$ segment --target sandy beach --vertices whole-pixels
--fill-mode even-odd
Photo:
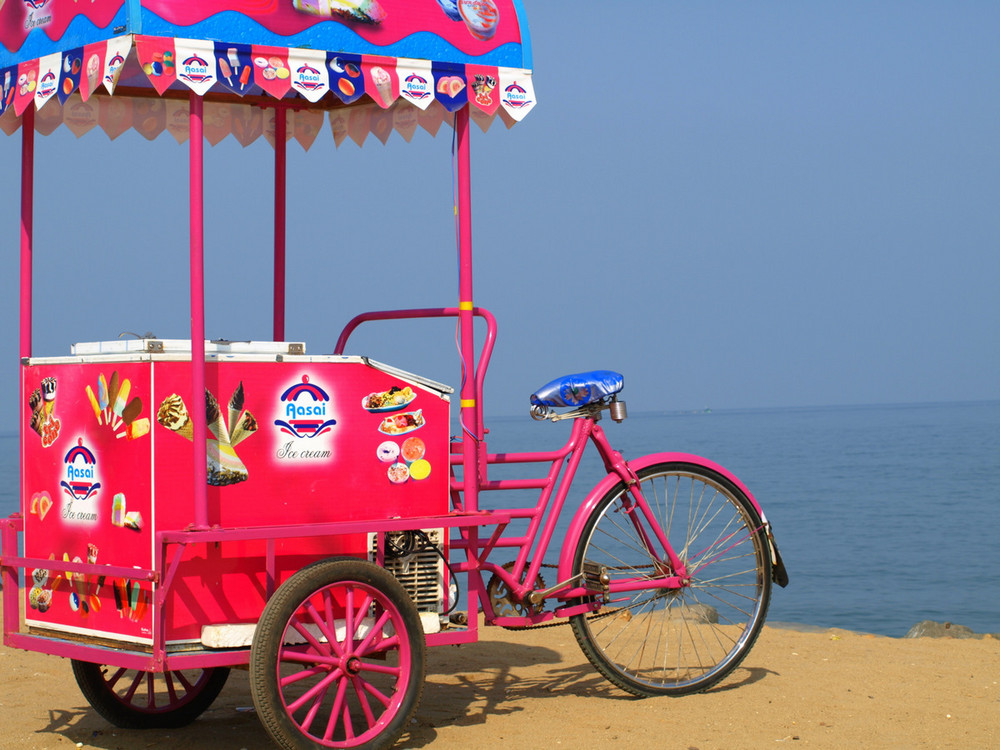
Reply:
[[[838,630],[807,631],[768,627],[744,663],[720,685],[701,695],[671,699],[634,700],[605,682],[582,656],[568,626],[528,631],[482,630],[478,644],[430,649],[424,695],[413,726],[397,746],[409,748],[495,748],[498,742],[524,748],[599,747],[722,749],[800,746],[819,748],[980,748],[1000,746],[1000,640],[993,637],[893,639]],[[188,750],[266,749],[272,746],[253,712],[246,671],[234,671],[221,696],[197,722],[181,730],[126,731],[110,726],[89,707],[74,682],[69,661],[0,647],[0,746],[8,750],[36,750],[77,747],[113,750],[184,747]]]

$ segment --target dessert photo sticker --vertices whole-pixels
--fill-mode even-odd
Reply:
[[[398,485],[406,483],[411,480],[419,481],[428,478],[431,473],[431,463],[425,458],[426,448],[425,442],[419,436],[411,436],[401,441],[395,440],[386,440],[380,443],[376,450],[376,459],[385,466],[386,475],[390,483]]]
[[[40,437],[42,446],[47,447],[51,446],[58,438],[61,427],[61,422],[56,415],[55,410],[58,383],[56,377],[43,377],[38,388],[35,388],[28,397],[29,418],[29,424],[32,430]]]
[[[29,509],[29,514],[37,516],[41,522],[45,520],[54,503],[50,494],[46,491],[41,491],[33,494],[31,498]]]
[[[101,372],[96,383],[84,386],[86,395],[98,425],[113,432],[118,439],[134,440],[143,437],[149,433],[150,421],[148,417],[142,417],[143,402],[133,389],[131,381],[127,378],[120,378],[118,371],[113,371],[109,379]]]
[[[224,415],[217,398],[206,388],[205,395],[207,481],[210,486],[225,486],[239,483],[248,480],[248,470],[235,451],[235,447],[255,433],[259,426],[252,413],[244,408],[245,398],[243,384],[241,380],[227,402],[227,409]],[[175,393],[165,398],[159,406],[156,417],[158,424],[189,441],[193,440],[193,419],[182,397]]]
[[[425,421],[421,409],[403,411],[413,403],[418,396],[412,387],[404,384],[392,386],[384,391],[373,392],[362,398],[361,405],[368,413],[384,415],[377,429],[381,436],[394,438],[381,440],[376,449],[376,460],[384,465],[387,479],[392,484],[401,485],[413,480],[420,481],[431,475],[431,463],[425,459],[426,445],[421,437],[409,434],[425,426]]]
[[[379,25],[386,19],[386,13],[379,0],[351,0],[347,2],[343,0],[291,0],[291,5],[295,10],[306,14],[368,25]]]

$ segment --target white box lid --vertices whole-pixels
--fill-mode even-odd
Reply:
[[[146,353],[164,353],[187,354],[191,352],[191,341],[184,339],[169,339],[141,338],[139,339],[122,339],[107,341],[77,343],[71,346],[71,354],[77,356],[115,355]],[[301,342],[249,341],[235,341],[215,340],[205,342],[205,352],[211,354],[298,355],[305,354],[305,344]]]

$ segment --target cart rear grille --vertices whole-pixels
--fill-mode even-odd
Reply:
[[[419,612],[442,613],[444,609],[443,601],[444,585],[444,568],[441,556],[417,537],[415,550],[410,554],[394,558],[389,554],[385,555],[384,568],[397,578],[409,594]],[[443,529],[426,529],[422,531],[434,546],[443,552]],[[371,532],[368,536],[369,559],[377,563],[377,535]]]

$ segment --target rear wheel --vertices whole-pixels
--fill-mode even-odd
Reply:
[[[251,651],[250,672],[252,697],[262,723],[279,746],[288,750],[323,748],[391,748],[414,713],[423,690],[425,642],[417,610],[400,582],[382,568],[363,560],[346,558],[323,561],[299,571],[280,587],[265,608],[257,628]]]
[[[229,676],[229,668],[180,670],[158,673],[109,666],[74,660],[72,666],[76,681],[87,700],[99,714],[115,726],[132,729],[182,727],[192,722],[207,709],[219,694]]]
[[[678,589],[652,588],[614,593],[615,581],[656,580],[671,573],[658,554],[651,553],[642,537],[654,538],[649,521],[630,511],[633,506],[626,486],[620,483],[598,502],[585,526],[575,554],[575,571],[581,572],[585,561],[607,567],[613,590],[602,598],[598,614],[572,616],[571,623],[577,640],[588,660],[612,683],[637,696],[680,695],[702,691],[717,683],[743,660],[758,636],[766,615],[771,593],[771,564],[767,537],[758,513],[744,493],[720,474],[699,465],[667,461],[639,471],[640,489],[654,517],[689,574],[690,584]]]

